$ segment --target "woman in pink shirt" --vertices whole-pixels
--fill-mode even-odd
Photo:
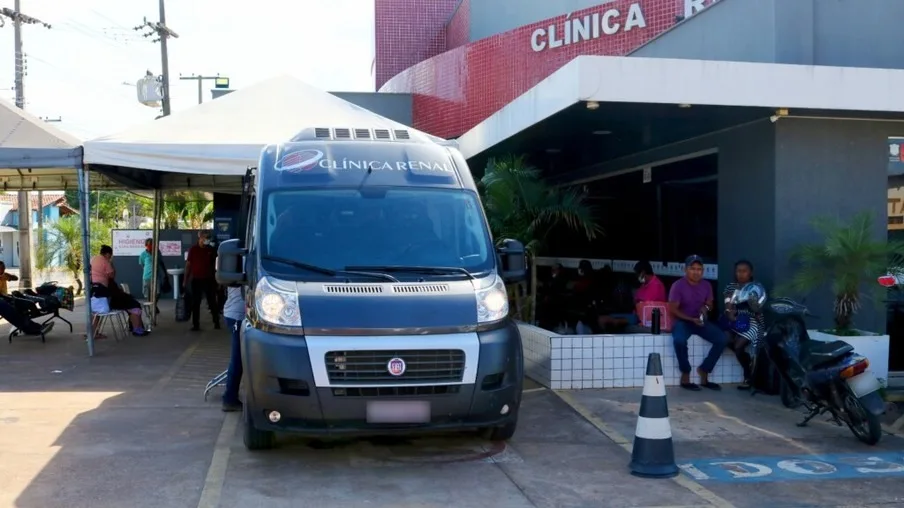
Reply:
[[[664,285],[653,272],[651,264],[646,261],[639,261],[634,268],[635,273],[641,286],[635,293],[635,303],[646,302],[666,302],[667,298]]]
[[[108,298],[111,310],[123,310],[127,312],[132,326],[132,333],[136,336],[145,336],[150,333],[143,327],[140,304],[132,297],[124,292],[115,282],[115,270],[112,264],[113,250],[111,246],[103,245],[99,254],[91,258],[90,265],[92,287],[91,292],[92,297]]]
[[[634,266],[634,271],[641,285],[636,291],[634,295],[634,304],[642,302],[666,302],[667,300],[664,284],[655,275],[649,262],[645,261],[640,261]],[[603,327],[613,326],[617,328],[628,326],[632,327],[640,324],[640,317],[634,312],[629,313],[621,313],[602,316],[599,319],[600,326]]]

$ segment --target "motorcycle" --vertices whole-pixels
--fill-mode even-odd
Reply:
[[[870,445],[876,445],[882,437],[881,417],[885,412],[885,404],[880,393],[881,386],[875,375],[868,371],[869,359],[854,352],[854,347],[843,341],[824,342],[809,339],[804,317],[810,314],[806,306],[787,298],[767,298],[765,287],[753,281],[734,292],[731,298],[732,305],[745,305],[755,312],[761,311],[766,315],[767,325],[764,343],[767,358],[774,364],[781,377],[780,395],[783,405],[790,408],[804,406],[809,413],[797,426],[804,427],[815,417],[828,413],[838,426],[847,425],[858,440]]]

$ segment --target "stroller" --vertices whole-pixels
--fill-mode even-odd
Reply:
[[[9,295],[0,295],[0,299],[12,306],[18,313],[30,320],[35,321],[50,316],[41,323],[42,327],[41,337],[42,342],[46,342],[45,333],[50,330],[46,325],[54,319],[58,319],[69,325],[70,333],[74,332],[72,323],[59,314],[61,309],[74,310],[74,297],[72,288],[61,288],[55,281],[45,283],[35,289],[26,289],[19,291],[14,291]],[[13,337],[27,335],[24,331],[14,325],[14,329],[9,333],[8,342],[12,342]]]

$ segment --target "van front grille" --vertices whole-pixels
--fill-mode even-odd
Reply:
[[[324,356],[329,382],[346,383],[396,383],[400,384],[419,383],[461,382],[465,366],[465,354],[463,350],[441,349],[439,350],[407,350],[395,351],[391,350],[373,351],[330,351]],[[404,372],[400,375],[391,375],[389,369],[389,362],[399,358],[404,364]]]
[[[360,387],[332,388],[333,395],[339,397],[408,397],[446,395],[458,394],[460,390],[460,385],[438,385],[408,386],[400,385],[402,386],[382,387]]]

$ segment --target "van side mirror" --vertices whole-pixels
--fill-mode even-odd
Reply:
[[[218,283],[223,285],[244,284],[248,281],[244,265],[244,259],[247,254],[247,250],[243,247],[238,239],[231,239],[222,242],[219,247],[216,262],[216,279]]]
[[[527,278],[527,263],[525,247],[520,241],[512,239],[505,239],[497,249],[498,257],[500,264],[500,273],[504,281],[508,283],[521,282]]]

